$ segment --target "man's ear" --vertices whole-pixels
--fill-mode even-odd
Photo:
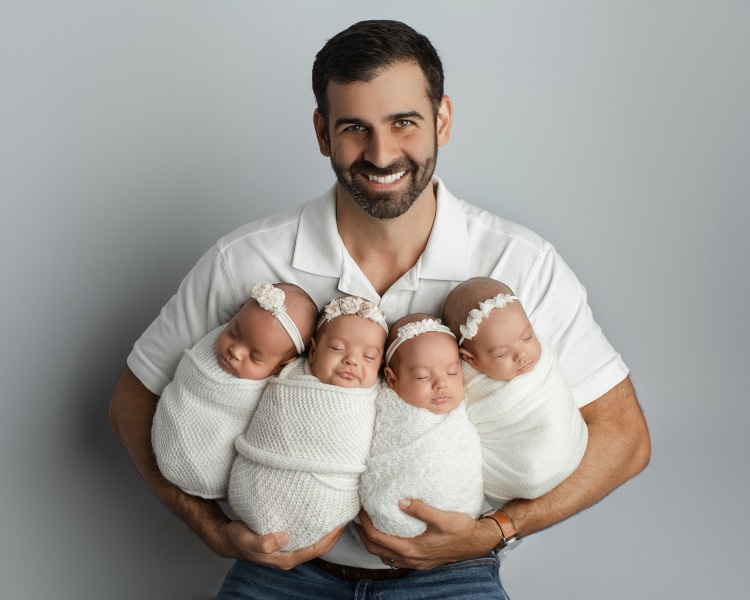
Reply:
[[[313,121],[320,152],[324,157],[330,157],[331,153],[330,140],[328,129],[327,122],[317,108],[313,115]]]
[[[474,355],[463,347],[459,347],[459,353],[464,360],[472,366],[476,368],[476,359]]]
[[[452,121],[452,116],[453,112],[451,99],[446,95],[444,95],[441,100],[437,113],[436,129],[438,145],[442,147],[448,143],[450,136]]]
[[[395,373],[390,367],[384,367],[384,373],[387,385],[392,389],[394,389],[394,386],[397,380]]]

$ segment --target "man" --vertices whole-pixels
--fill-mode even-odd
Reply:
[[[642,470],[651,456],[648,432],[624,364],[593,321],[582,286],[547,242],[525,229],[455,199],[439,179],[433,177],[438,148],[449,141],[452,119],[452,102],[443,93],[443,69],[431,42],[404,24],[385,20],[357,23],[330,40],[318,54],[313,69],[313,87],[318,105],[313,121],[321,153],[330,159],[338,182],[327,194],[294,210],[243,227],[219,241],[195,266],[162,312],[137,343],[113,395],[110,410],[112,426],[141,473],[162,502],[193,528],[209,547],[221,555],[238,559],[224,584],[219,598],[348,598],[357,580],[358,593],[374,592],[397,599],[417,589],[428,597],[473,598],[504,598],[492,550],[554,524],[590,506]],[[150,427],[158,395],[171,377],[184,348],[227,319],[244,299],[246,285],[258,280],[289,281],[305,288],[319,306],[341,294],[359,295],[377,301],[391,322],[412,311],[439,314],[445,296],[458,282],[475,275],[489,275],[505,281],[521,297],[536,330],[557,353],[589,429],[589,446],[579,467],[563,484],[536,500],[515,500],[488,517],[475,520],[464,514],[437,511],[416,500],[404,499],[401,509],[427,523],[426,533],[414,539],[391,538],[375,530],[365,513],[356,528],[362,542],[355,539],[352,529],[336,530],[314,545],[291,553],[282,550],[289,537],[284,531],[261,537],[224,514],[218,504],[186,495],[162,478],[155,466],[150,441]]]

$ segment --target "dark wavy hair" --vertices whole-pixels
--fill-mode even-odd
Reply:
[[[327,96],[327,86],[330,80],[340,84],[371,81],[386,67],[402,61],[415,61],[424,73],[427,84],[426,94],[436,114],[443,95],[444,75],[441,61],[436,50],[428,38],[402,22],[387,20],[368,20],[356,23],[329,40],[317,54],[312,71],[312,85],[319,113],[327,120],[329,108]]]

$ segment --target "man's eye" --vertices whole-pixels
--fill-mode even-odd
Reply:
[[[398,128],[404,128],[408,127],[413,124],[410,120],[406,119],[402,119],[395,122],[395,127]]]
[[[358,125],[354,124],[347,127],[346,127],[344,131],[358,133],[365,131],[365,129],[362,125]]]

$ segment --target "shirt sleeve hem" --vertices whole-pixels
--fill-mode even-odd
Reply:
[[[629,370],[622,360],[619,355],[610,362],[584,381],[573,388],[573,395],[575,403],[580,408],[599,398],[623,381],[629,375]]]

